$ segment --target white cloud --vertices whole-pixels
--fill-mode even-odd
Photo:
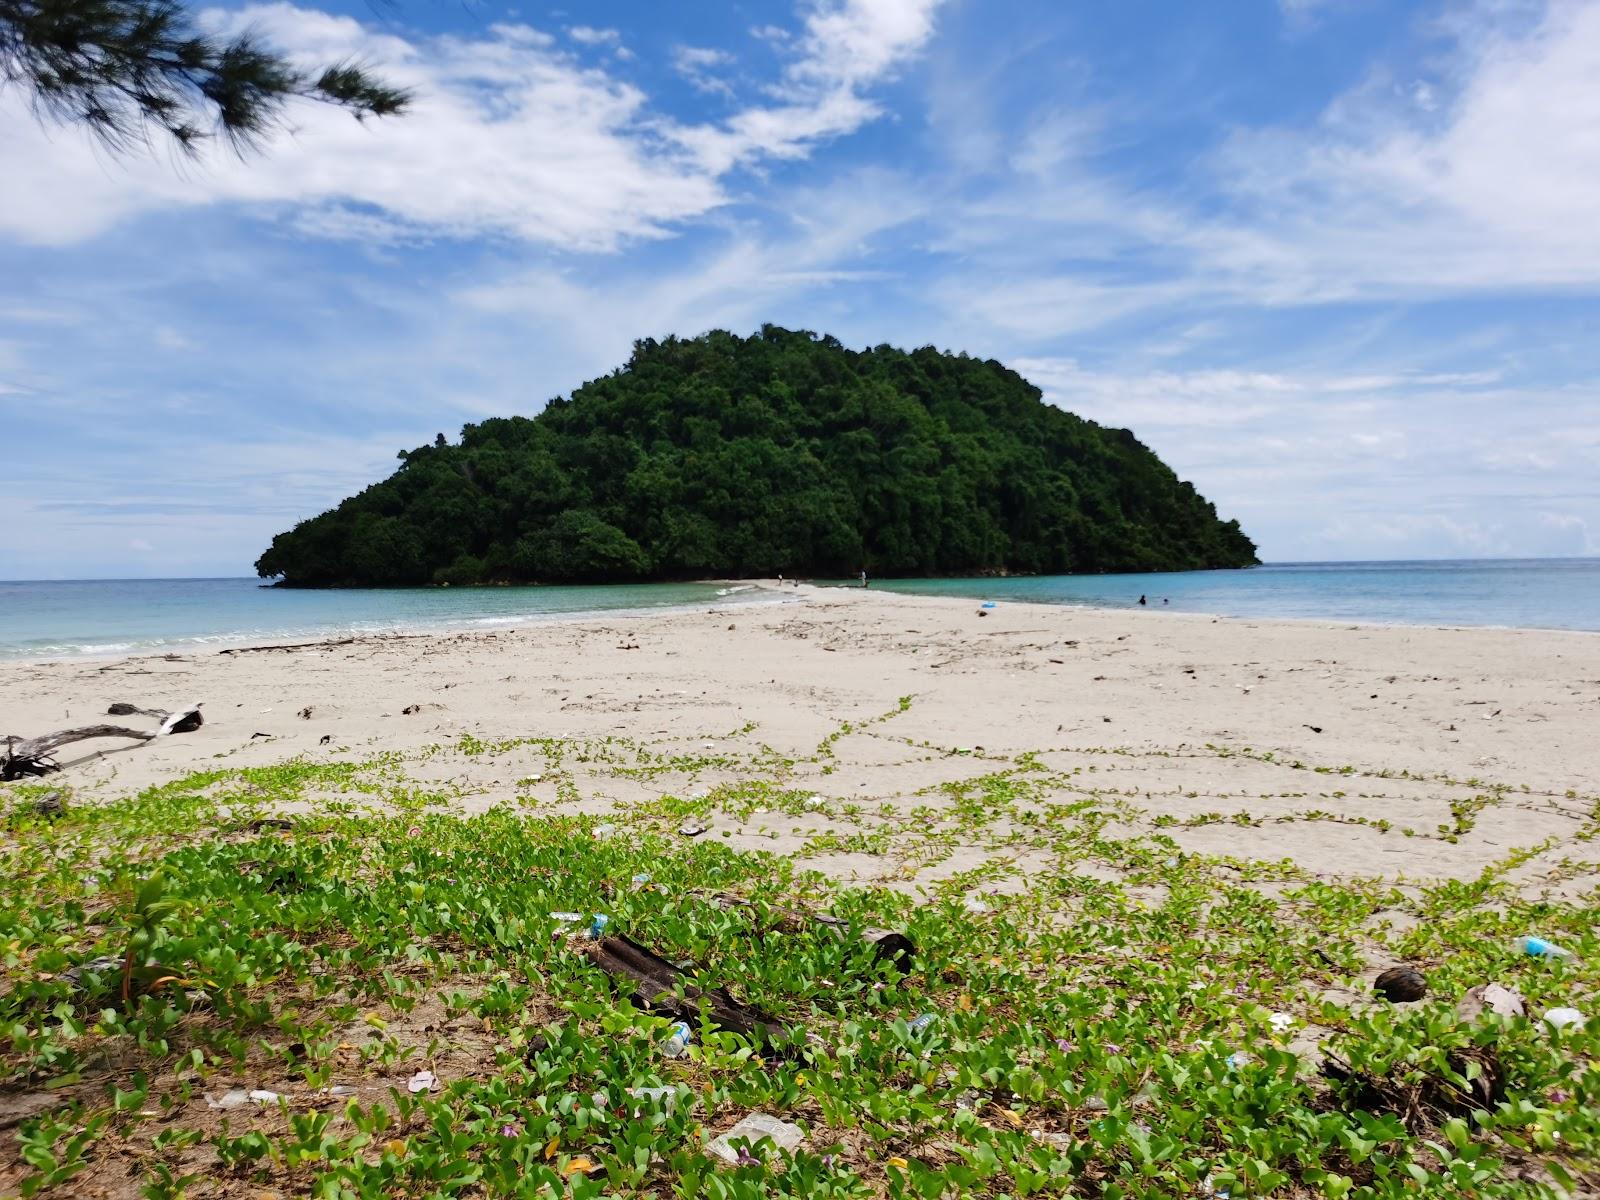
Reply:
[[[580,25],[567,28],[568,34],[574,41],[587,46],[614,46],[620,44],[621,36],[619,31],[613,28],[598,28]]]
[[[1387,294],[1518,287],[1594,287],[1600,283],[1600,226],[1592,220],[1593,198],[1600,185],[1600,93],[1600,5],[1590,0],[1552,0],[1535,23],[1506,19],[1499,6],[1486,6],[1453,25],[1454,55],[1438,78],[1395,90],[1381,78],[1332,104],[1317,127],[1304,132],[1265,131],[1240,133],[1216,164],[1225,189],[1239,209],[1222,241],[1217,227],[1195,229],[1196,248],[1216,265],[1311,299],[1361,295],[1380,287]],[[1207,256],[1200,241],[1216,248]]]
[[[217,154],[195,166],[159,156],[110,162],[79,129],[41,129],[15,88],[0,93],[0,123],[13,132],[0,182],[0,232],[25,241],[61,245],[89,237],[138,212],[226,202],[288,207],[301,232],[389,241],[426,236],[504,236],[576,250],[607,250],[628,239],[657,237],[726,203],[721,177],[764,156],[801,157],[820,139],[847,134],[879,114],[863,92],[928,37],[935,0],[831,0],[811,9],[799,59],[790,65],[781,85],[787,104],[740,112],[724,126],[680,127],[659,116],[640,90],[563,55],[548,35],[523,25],[496,25],[479,39],[451,37],[412,41],[371,31],[353,20],[279,3],[205,17],[217,29],[253,28],[292,57],[317,62],[351,59],[373,64],[416,93],[415,111],[402,119],[358,123],[342,112],[307,104],[293,109],[294,126],[265,147],[272,169]],[[571,36],[588,44],[611,44],[613,31],[578,26]]]
[[[1577,413],[1600,412],[1600,389],[1542,388],[1503,379],[1494,372],[1443,373],[1403,368],[1360,372],[1216,368],[1175,371],[1116,366],[1092,368],[1069,358],[1034,357],[1011,363],[1054,403],[1103,424],[1130,428],[1184,478],[1195,481],[1225,516],[1237,516],[1270,558],[1358,558],[1585,553],[1600,522],[1600,490],[1572,483],[1591,478],[1600,457],[1600,420],[1574,420]]]
[[[732,89],[729,83],[715,74],[717,68],[731,65],[734,60],[732,53],[715,48],[680,45],[673,49],[673,64],[675,71],[697,90],[706,93],[732,96]]]
[[[864,93],[924,46],[934,33],[935,15],[943,0],[813,0],[782,80],[770,89],[777,104],[744,110],[719,126],[702,126],[674,131],[674,136],[711,173],[720,175],[757,157],[792,158],[803,156],[816,142],[849,133],[881,115],[880,107]]]

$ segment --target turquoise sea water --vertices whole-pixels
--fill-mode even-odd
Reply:
[[[1136,606],[1141,594],[1154,609],[1228,616],[1332,620],[1352,622],[1600,630],[1600,559],[1482,560],[1276,564],[1240,571],[1212,571],[1160,574],[1035,577],[997,579],[880,581],[872,586],[915,593],[965,596],[992,601],[1027,601],[1105,607]]]
[[[761,593],[745,585],[669,584],[631,586],[307,591],[262,588],[252,579],[0,582],[0,659],[111,655],[365,633],[427,629],[512,627],[566,615],[789,599],[794,593]],[[1243,617],[1302,618],[1363,622],[1506,626],[1600,631],[1600,559],[1299,564],[1273,565],[1242,571],[994,579],[874,581],[874,588],[1006,602],[1026,601],[1111,607],[1134,606],[1142,593],[1152,609]]]
[[[570,614],[633,611],[745,601],[763,595],[744,585],[699,584],[315,591],[263,588],[256,579],[186,579],[0,582],[0,660],[131,654],[350,634],[456,628],[507,628]]]

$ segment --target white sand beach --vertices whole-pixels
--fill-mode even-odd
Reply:
[[[164,708],[200,700],[207,721],[201,730],[147,744],[100,742],[64,749],[56,781],[79,797],[109,797],[205,769],[398,752],[415,758],[409,774],[447,786],[451,803],[469,811],[509,801],[553,811],[601,812],[691,785],[701,790],[758,768],[819,797],[819,812],[719,814],[704,837],[792,855],[831,877],[913,888],[997,856],[977,842],[955,846],[936,864],[903,854],[898,831],[915,808],[951,803],[949,784],[980,777],[1032,751],[1052,781],[1037,803],[1115,796],[1124,831],[1165,834],[1184,850],[1255,860],[1289,859],[1318,878],[1376,876],[1406,882],[1468,877],[1520,850],[1541,849],[1511,875],[1532,893],[1573,894],[1600,879],[1600,844],[1576,838],[1594,823],[1600,764],[1600,636],[1554,632],[1329,625],[1011,604],[980,611],[977,602],[856,590],[785,588],[785,602],[675,613],[548,622],[509,631],[370,638],[314,648],[11,665],[0,679],[0,730],[23,736],[94,722],[113,700]],[[682,772],[627,777],[576,754],[567,786],[541,778],[531,749],[431,758],[425,750],[462,739],[619,739],[684,756]],[[996,878],[1030,869],[1013,844],[998,852]],[[893,816],[883,840],[855,837],[880,813]],[[830,842],[825,809],[856,814]]]

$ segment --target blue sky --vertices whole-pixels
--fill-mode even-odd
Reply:
[[[635,338],[777,323],[833,333],[849,344],[933,345],[1006,360],[1067,409],[1134,431],[1257,539],[1267,560],[1600,554],[1600,47],[1600,2],[1383,3],[1379,0],[1081,3],[1058,0],[785,0],[672,4],[601,0],[560,8],[354,0],[338,6],[255,5],[204,11],[213,29],[255,28],[284,51],[319,62],[354,54],[417,90],[413,116],[369,124],[305,104],[260,158],[112,160],[76,129],[37,127],[17,93],[0,93],[0,407],[8,446],[0,490],[0,578],[244,574],[271,535],[391,471],[396,452],[490,414],[525,413],[622,362]]]

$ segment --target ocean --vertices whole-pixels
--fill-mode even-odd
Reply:
[[[750,601],[763,595],[750,585],[670,584],[600,586],[306,590],[267,588],[254,578],[0,582],[0,660],[122,655],[361,634],[433,630],[507,628],[566,615],[636,612]]]
[[[119,655],[381,632],[511,627],[568,615],[636,612],[787,599],[783,593],[760,593],[745,585],[696,584],[316,591],[262,588],[255,579],[0,581],[0,660]],[[1156,574],[929,580],[875,580],[873,587],[913,593],[1104,607],[1134,607],[1142,594],[1154,609],[1238,617],[1287,618],[1380,623],[1522,627],[1600,631],[1600,559],[1273,564],[1248,570]]]
[[[1152,608],[1224,616],[1392,624],[1455,625],[1600,631],[1600,558],[1559,559],[1397,561],[1272,564],[1245,570],[1122,575],[1028,577],[998,579],[881,581],[873,586],[914,593],[964,596],[993,601],[1028,601],[1113,608],[1137,606],[1141,594]]]

